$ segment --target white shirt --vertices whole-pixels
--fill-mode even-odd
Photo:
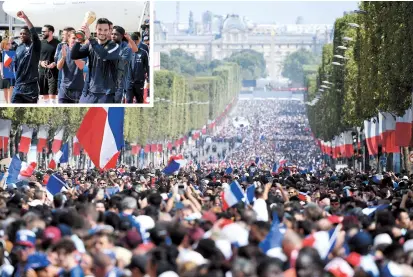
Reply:
[[[256,212],[258,221],[263,221],[268,222],[269,218],[267,206],[265,199],[259,198],[254,202],[253,209]]]

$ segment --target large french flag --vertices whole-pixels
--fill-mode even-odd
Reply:
[[[6,153],[8,149],[8,145],[11,127],[11,120],[8,120],[0,119],[0,149],[3,149],[3,153]]]
[[[62,143],[64,132],[64,127],[62,127],[57,130],[55,134],[52,146],[52,153],[56,153],[60,150]]]
[[[22,129],[22,133],[19,145],[19,152],[24,153],[28,153],[30,148],[33,131],[33,128],[31,128],[26,125],[22,125],[21,127]]]
[[[387,112],[383,113],[379,113],[379,130],[381,138],[382,149],[384,153],[399,153],[400,151],[399,147],[396,146],[396,118],[391,114]]]
[[[243,190],[237,181],[233,181],[224,191],[222,196],[223,205],[223,209],[226,210],[231,207],[242,201],[245,195]]]
[[[76,135],[80,143],[89,156],[95,166],[101,169],[115,168],[121,150],[124,145],[124,137],[123,133],[124,127],[124,108],[109,108],[97,107],[95,108],[90,108],[86,114],[80,126]]]
[[[381,141],[379,130],[379,123],[377,119],[378,118],[372,118],[372,119],[364,121],[364,129],[368,151],[370,155],[377,155],[378,153],[378,147]]]
[[[76,136],[74,136],[73,139],[73,156],[79,156],[80,154],[81,147],[79,142]]]
[[[397,146],[403,147],[407,147],[409,146],[412,134],[412,129],[413,115],[412,108],[406,110],[405,114],[401,117],[397,117],[396,120],[396,137],[395,142]]]
[[[47,146],[47,142],[49,130],[49,127],[44,125],[41,125],[38,132],[37,136],[38,140],[37,147],[37,151],[38,153],[42,153],[44,148],[48,147]]]

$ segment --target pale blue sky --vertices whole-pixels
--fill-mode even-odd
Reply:
[[[341,17],[345,11],[351,11],[357,9],[358,5],[358,1],[277,1],[273,2],[251,1],[224,1],[220,2],[210,1],[180,1],[180,19],[181,23],[188,23],[189,11],[193,11],[194,15],[195,21],[201,21],[202,13],[208,10],[216,14],[224,15],[229,14],[236,14],[247,17],[254,22],[259,23],[267,23],[294,24],[297,17],[302,16],[305,24],[333,24],[336,18]],[[155,0],[156,19],[161,21],[170,23],[174,22],[176,15],[176,1],[161,1]]]

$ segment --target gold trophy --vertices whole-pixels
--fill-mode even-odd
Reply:
[[[85,14],[84,25],[90,26],[96,19],[96,14],[93,12],[91,11],[89,11]],[[85,34],[83,30],[77,30],[75,34],[77,38],[84,41],[85,39]]]

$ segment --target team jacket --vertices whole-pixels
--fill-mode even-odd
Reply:
[[[99,44],[94,38],[90,38],[90,44],[86,44],[82,46],[77,42],[73,47],[71,53],[72,60],[88,58],[89,63],[88,66],[88,72],[83,91],[87,93],[102,94],[114,94],[117,86],[118,61],[120,58],[120,46],[114,42],[109,41],[102,45]]]

